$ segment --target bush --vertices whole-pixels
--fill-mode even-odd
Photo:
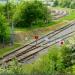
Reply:
[[[16,13],[14,15],[14,20],[16,23],[16,27],[30,27],[36,24],[39,25],[36,23],[43,22],[44,23],[48,22],[49,18],[50,17],[48,13],[48,9],[47,6],[46,6],[41,2],[36,0],[34,1],[26,2],[22,2],[18,7]],[[40,22],[38,22],[38,21],[39,21]]]
[[[59,1],[57,0],[55,0],[54,3],[53,7],[54,6],[58,6],[59,5]]]
[[[7,75],[72,75],[71,71],[72,69],[72,68],[69,70],[68,71],[66,70],[70,68],[69,67],[70,65],[69,66],[70,62],[70,60],[68,61],[67,60],[71,58],[69,58],[65,56],[70,55],[71,49],[70,49],[66,47],[58,48],[59,47],[55,47],[51,48],[49,52],[47,52],[49,53],[45,55],[34,63],[33,64],[23,65],[20,64],[16,61],[11,63],[12,65],[4,69],[2,69],[0,70],[1,74],[5,73],[3,74],[6,75],[7,72]],[[68,66],[68,67],[65,66],[67,65],[69,65]],[[68,63],[68,64],[65,64]]]
[[[3,13],[4,5],[0,4],[0,13]]]
[[[75,0],[62,0],[58,1],[60,0],[55,0],[54,2],[54,6],[59,6],[69,8],[75,9]]]

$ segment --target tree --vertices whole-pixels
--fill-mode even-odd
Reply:
[[[7,2],[4,6],[3,10],[4,14],[8,21],[8,18],[10,22],[11,20],[15,10],[16,5],[12,2],[12,3],[8,1]]]
[[[38,1],[34,0],[36,1],[24,2],[22,2],[18,7],[16,12],[14,16],[14,20],[16,23],[16,27],[31,27],[33,25],[37,24],[38,22],[42,22],[43,23],[47,22],[49,18],[47,17],[49,17],[48,10],[48,9],[42,2]]]
[[[0,13],[3,13],[4,5],[0,4]]]
[[[70,8],[75,9],[75,1],[72,1],[70,5]]]
[[[4,40],[6,40],[6,42],[9,38],[9,29],[8,24],[5,17],[1,14],[0,15],[0,43],[3,43],[4,45]]]
[[[54,1],[54,6],[58,6],[59,5],[59,1],[57,0]]]

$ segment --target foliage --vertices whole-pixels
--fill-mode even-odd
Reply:
[[[34,1],[26,2],[22,2],[17,8],[17,10],[15,14],[14,15],[14,20],[16,23],[16,27],[30,27],[34,25],[38,25],[36,24],[40,23],[44,24],[42,23],[47,23],[50,17],[48,13],[48,8],[41,2],[36,0]]]
[[[5,48],[0,47],[0,58],[9,53],[13,51],[17,48],[21,46],[18,44],[14,44],[12,47],[7,44]]]
[[[9,19],[10,22],[11,20],[16,9],[15,10],[16,6],[13,2],[11,2],[13,3],[9,2],[5,4],[3,10],[3,12],[7,19]]]
[[[70,6],[71,0],[64,0],[61,4],[62,7],[66,7],[69,8]]]
[[[3,14],[8,20],[8,15],[10,20],[11,19],[14,13],[16,5],[12,2],[7,1],[9,2],[5,4],[0,4],[0,13]]]
[[[3,74],[6,75],[7,72],[7,75],[67,75],[71,74],[72,75],[71,73],[72,67],[67,73],[68,66],[66,67],[65,68],[66,64],[67,63],[63,63],[65,62],[70,63],[70,61],[66,61],[67,58],[67,60],[71,58],[67,57],[65,60],[65,56],[69,55],[71,50],[71,49],[68,48],[63,46],[62,48],[58,47],[60,48],[56,47],[51,48],[49,52],[47,52],[49,53],[43,56],[38,60],[34,63],[32,64],[25,65],[21,65],[21,64],[16,61],[18,60],[14,60],[14,61],[10,63],[13,64],[5,68],[1,68],[0,71],[1,75]],[[70,66],[71,65],[67,64],[68,65]]]
[[[0,42],[2,42],[4,37],[5,40],[8,40],[9,36],[9,29],[8,24],[5,17],[1,14],[0,15]]]
[[[54,0],[54,6],[58,6],[70,8],[75,9],[75,0]]]
[[[63,57],[63,62],[65,66],[65,68],[71,66],[72,64],[71,60],[72,62],[72,56],[71,58],[72,52],[72,48],[66,47],[64,47],[62,51]]]
[[[63,73],[64,69],[64,64],[62,62],[61,53],[58,48],[52,48],[48,55],[44,56],[43,59],[36,63],[34,67],[32,72],[33,74],[31,75],[57,75],[58,73],[60,73],[58,74]],[[37,67],[38,68],[35,67],[36,65]]]
[[[4,5],[0,4],[0,13],[3,13]]]
[[[71,2],[70,7],[73,9],[75,9],[75,2]]]
[[[53,7],[54,6],[58,6],[59,4],[58,0],[55,0],[54,3]]]
[[[0,43],[3,43],[3,47],[5,43],[6,42],[10,40],[10,30],[9,25],[11,25],[12,21],[12,17],[14,13],[15,7],[16,6],[12,1],[12,3],[8,1],[8,3],[4,4],[0,4],[0,12],[1,10],[0,15]]]

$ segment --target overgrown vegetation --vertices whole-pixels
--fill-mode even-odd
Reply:
[[[14,11],[14,7],[16,6],[12,3],[8,2],[7,4],[0,4],[0,43],[3,43],[4,44],[10,41],[11,32],[10,31],[12,22],[12,18]]]
[[[69,8],[75,9],[75,0],[53,0],[54,2],[54,6],[59,6]]]
[[[13,51],[17,48],[21,46],[20,44],[15,44],[12,46],[8,45],[7,44],[5,48],[0,47],[0,58],[9,53]]]
[[[17,62],[16,60],[11,63],[11,66],[5,67],[0,68],[0,75],[73,75],[72,62],[71,64],[72,58],[70,57],[72,53],[71,53],[73,49],[74,48],[70,48],[63,46],[64,47],[59,47],[59,48],[54,46],[49,50],[48,54],[45,55],[40,58],[39,60],[35,61],[35,63],[26,65],[22,65]]]
[[[21,2],[21,5],[20,3],[18,7],[17,5],[17,9],[14,15],[14,20],[16,24],[16,27],[32,27],[33,25],[37,25],[38,26],[39,25],[40,26],[45,24],[49,22],[50,22],[51,19],[50,12],[48,12],[48,9],[46,5],[45,5],[41,2],[37,0],[33,1],[28,2],[30,1],[26,2]]]

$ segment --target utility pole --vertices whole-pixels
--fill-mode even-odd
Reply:
[[[12,23],[11,30],[11,46],[13,46],[14,42],[14,22],[12,20],[11,25]]]
[[[14,42],[14,22],[11,17],[11,46],[13,46]]]
[[[16,0],[17,5],[18,4],[18,0]]]
[[[10,17],[9,8],[9,0],[7,0],[6,4],[7,2],[7,15],[8,23],[11,24],[11,36],[10,43],[11,41],[11,46],[13,46],[14,40],[14,25],[12,19],[10,21]]]
[[[7,6],[7,18],[9,23],[10,23],[9,18],[9,1],[7,0],[6,4]]]

